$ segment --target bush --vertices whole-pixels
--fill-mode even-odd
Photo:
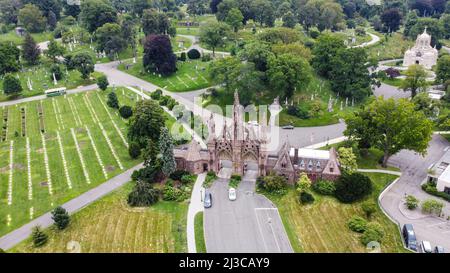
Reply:
[[[179,59],[179,60],[184,62],[184,60],[185,62],[187,58],[186,57],[186,53],[185,52],[181,52]]]
[[[382,228],[380,224],[376,223],[369,223],[366,228],[361,237],[361,242],[365,245],[373,241],[381,243],[383,236],[384,238],[384,233]]]
[[[372,192],[372,183],[369,177],[365,175],[358,173],[350,173],[352,174],[343,173],[336,183],[336,188],[335,195],[340,202],[347,203],[351,203],[361,199],[368,195]]]
[[[140,207],[149,206],[157,202],[159,198],[159,192],[151,186],[151,184],[142,180],[137,180],[135,185],[132,191],[129,195],[127,201],[130,206],[136,207]]]
[[[159,100],[162,94],[162,90],[159,89],[155,90],[155,91],[151,93],[150,97],[154,100]]]
[[[412,210],[416,209],[419,203],[419,201],[415,196],[411,195],[407,195],[406,198],[406,207],[411,210]]]
[[[317,37],[321,34],[320,33],[318,30],[314,29],[310,29],[309,32],[310,37],[314,39],[319,38]]]
[[[355,232],[362,233],[366,230],[367,226],[367,221],[363,218],[359,216],[355,215],[350,218],[350,219],[347,223],[348,228],[353,231]]]
[[[435,196],[440,197],[450,202],[450,194],[449,194],[445,192],[441,192],[437,191],[436,184],[435,184],[431,182],[428,182],[424,184],[423,183],[422,188],[423,190],[428,193]]]
[[[399,77],[401,74],[399,70],[394,68],[389,68],[385,70],[384,69],[385,74],[390,78],[392,79],[395,78]]]
[[[423,212],[432,214],[433,213],[439,215],[441,213],[444,206],[445,205],[441,202],[433,199],[426,199],[428,200],[423,201],[421,205],[422,209]]]
[[[194,183],[196,179],[196,175],[190,174],[186,174],[181,177],[180,182],[185,185],[188,184]]]
[[[175,105],[179,104],[174,100],[176,99],[170,98],[169,98],[167,102],[167,105],[166,105],[169,110],[171,111],[175,106]]]
[[[112,108],[118,109],[119,107],[119,102],[116,94],[114,93],[116,92],[110,92],[108,95],[107,101],[107,105]]]
[[[48,235],[43,232],[40,227],[41,226],[35,226],[32,231],[32,239],[34,247],[40,247],[44,245],[45,245],[48,240]]]
[[[257,179],[257,183],[259,187],[266,191],[277,194],[284,194],[287,183],[287,179],[283,176],[275,175],[269,175],[264,177],[260,177]]]
[[[174,187],[169,183],[170,184],[166,184],[163,190],[163,200],[166,201],[177,201],[179,202],[184,200],[188,198],[189,197],[188,193],[184,191],[181,189]]]
[[[128,149],[129,154],[132,159],[137,159],[141,154],[141,149],[138,143],[136,142],[131,142]]]
[[[214,180],[218,179],[217,178],[216,174],[212,171],[208,171],[207,175],[206,176],[204,184],[203,182],[203,187],[208,188],[209,188],[214,181]]]
[[[189,59],[199,59],[201,56],[200,52],[196,49],[195,48],[190,50],[187,53],[187,55]]]
[[[324,195],[334,195],[336,189],[335,184],[335,182],[327,180],[320,180],[312,184],[312,186],[313,190],[318,193]]]
[[[70,217],[68,213],[64,208],[59,206],[59,207],[56,208],[51,212],[53,221],[54,221],[55,225],[59,230],[63,230],[64,229],[68,226],[70,221]]]
[[[119,108],[119,112],[122,118],[126,119],[130,118],[133,114],[133,111],[131,107],[126,105],[124,106],[123,106]]]
[[[169,177],[174,180],[179,181],[181,181],[181,178],[185,175],[189,175],[190,173],[188,171],[182,170],[175,170]]]
[[[106,76],[104,75],[103,75],[97,78],[97,85],[100,89],[104,91],[105,90],[106,90],[109,85],[109,82]]]
[[[361,207],[362,209],[366,216],[366,217],[370,219],[374,212],[375,214],[376,210],[376,204],[372,201],[367,201],[363,203],[362,202]]]
[[[167,105],[170,98],[169,96],[161,96],[159,100],[159,104],[162,106],[166,106]]]
[[[309,204],[313,203],[315,199],[314,198],[312,194],[308,192],[300,192],[299,197],[299,199],[300,203],[305,204]]]

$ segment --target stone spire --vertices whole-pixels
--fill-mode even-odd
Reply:
[[[211,141],[215,139],[216,138],[215,131],[215,123],[213,114],[211,111],[211,113],[208,124],[209,126],[209,141]]]
[[[239,99],[239,95],[237,91],[237,89],[234,94],[233,115],[232,117],[233,121],[232,127],[233,129],[233,139],[234,141],[238,141],[243,140],[243,126],[242,111],[242,107],[240,104]]]

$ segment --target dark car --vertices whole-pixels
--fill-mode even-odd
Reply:
[[[434,250],[435,253],[445,253],[445,249],[441,246],[436,246]]]
[[[210,208],[212,205],[212,194],[210,193],[206,193],[205,196],[204,203],[204,207],[206,208]]]
[[[417,240],[413,228],[412,224],[405,224],[403,227],[402,234],[405,241],[406,246],[410,249],[414,251],[417,251]]]

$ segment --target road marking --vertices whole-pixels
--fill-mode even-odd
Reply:
[[[264,237],[261,227],[260,222],[259,224],[259,219],[257,214],[255,211],[255,215],[257,222],[261,237],[262,237],[263,242],[266,252],[268,252],[266,243]]]
[[[256,211],[266,211],[266,215],[268,223],[272,232],[273,237],[275,241],[277,247],[280,253],[281,253],[281,249],[275,234],[272,224],[272,220],[273,220],[267,212],[269,210],[278,210],[275,208],[255,208],[255,213],[257,220],[258,225],[261,235],[262,236],[266,251],[268,251],[266,243],[264,237],[261,227],[258,214]],[[271,220],[269,223],[269,219]]]

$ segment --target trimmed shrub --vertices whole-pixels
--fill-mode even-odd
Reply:
[[[309,204],[313,203],[315,199],[314,198],[312,194],[308,192],[301,192],[299,195],[299,199],[300,203],[305,204]]]
[[[186,57],[186,53],[185,52],[181,52],[179,59],[179,60],[184,62],[184,60],[185,62],[187,58]]]
[[[162,90],[159,89],[155,90],[155,91],[151,93],[150,97],[154,100],[159,100],[162,94]]]
[[[106,76],[104,75],[103,75],[97,78],[97,85],[101,90],[105,91],[109,85],[109,82]]]
[[[181,181],[181,178],[185,175],[189,175],[190,173],[188,171],[182,170],[175,170],[169,177],[174,180],[179,181]]]
[[[405,204],[407,208],[411,210],[416,209],[419,203],[419,201],[415,196],[411,195],[407,195],[406,198],[406,202]]]
[[[280,194],[284,194],[286,189],[287,181],[285,177],[284,176],[272,175],[273,174],[263,177],[258,177],[257,182],[258,187],[259,187],[264,190],[273,193]]]
[[[372,183],[369,177],[365,175],[358,173],[350,173],[352,174],[343,173],[336,183],[336,188],[335,195],[340,202],[347,203],[351,203],[360,200],[372,192]]]
[[[355,232],[362,233],[366,230],[367,226],[368,225],[366,220],[360,216],[354,215],[348,220],[347,225],[349,229]]]
[[[161,106],[165,106],[167,105],[170,98],[169,96],[161,96],[159,100],[159,105]]]
[[[53,73],[55,76],[56,80],[61,80],[63,77],[63,73],[60,65],[56,64],[53,64],[50,68],[50,78],[53,82]]]
[[[312,184],[312,189],[316,192],[323,195],[334,195],[336,189],[335,184],[335,182],[327,180],[320,180]]]
[[[211,54],[203,54],[202,58],[201,56],[201,61],[203,62],[207,62],[212,60]]]
[[[59,206],[60,207],[57,207],[51,212],[52,216],[52,220],[53,220],[55,225],[59,230],[63,230],[64,229],[69,225],[70,221],[70,217],[68,213],[64,208]]]
[[[119,108],[119,112],[122,118],[126,119],[130,118],[133,114],[133,111],[131,107],[126,105],[123,106]]]
[[[112,108],[118,109],[119,107],[119,102],[116,94],[114,93],[116,92],[110,92],[108,95],[107,101],[107,105]]]
[[[187,55],[189,59],[199,59],[201,56],[200,52],[196,49],[195,48],[190,50],[187,53]]]
[[[376,223],[377,222],[374,222],[367,224],[366,229],[363,233],[361,237],[361,240],[362,244],[366,245],[371,242],[373,241],[377,242],[381,242],[384,236],[384,232],[383,229],[380,224]]]
[[[3,88],[5,95],[10,95],[19,94],[23,90],[19,79],[10,74],[6,74],[8,75],[4,76],[3,83]]]

